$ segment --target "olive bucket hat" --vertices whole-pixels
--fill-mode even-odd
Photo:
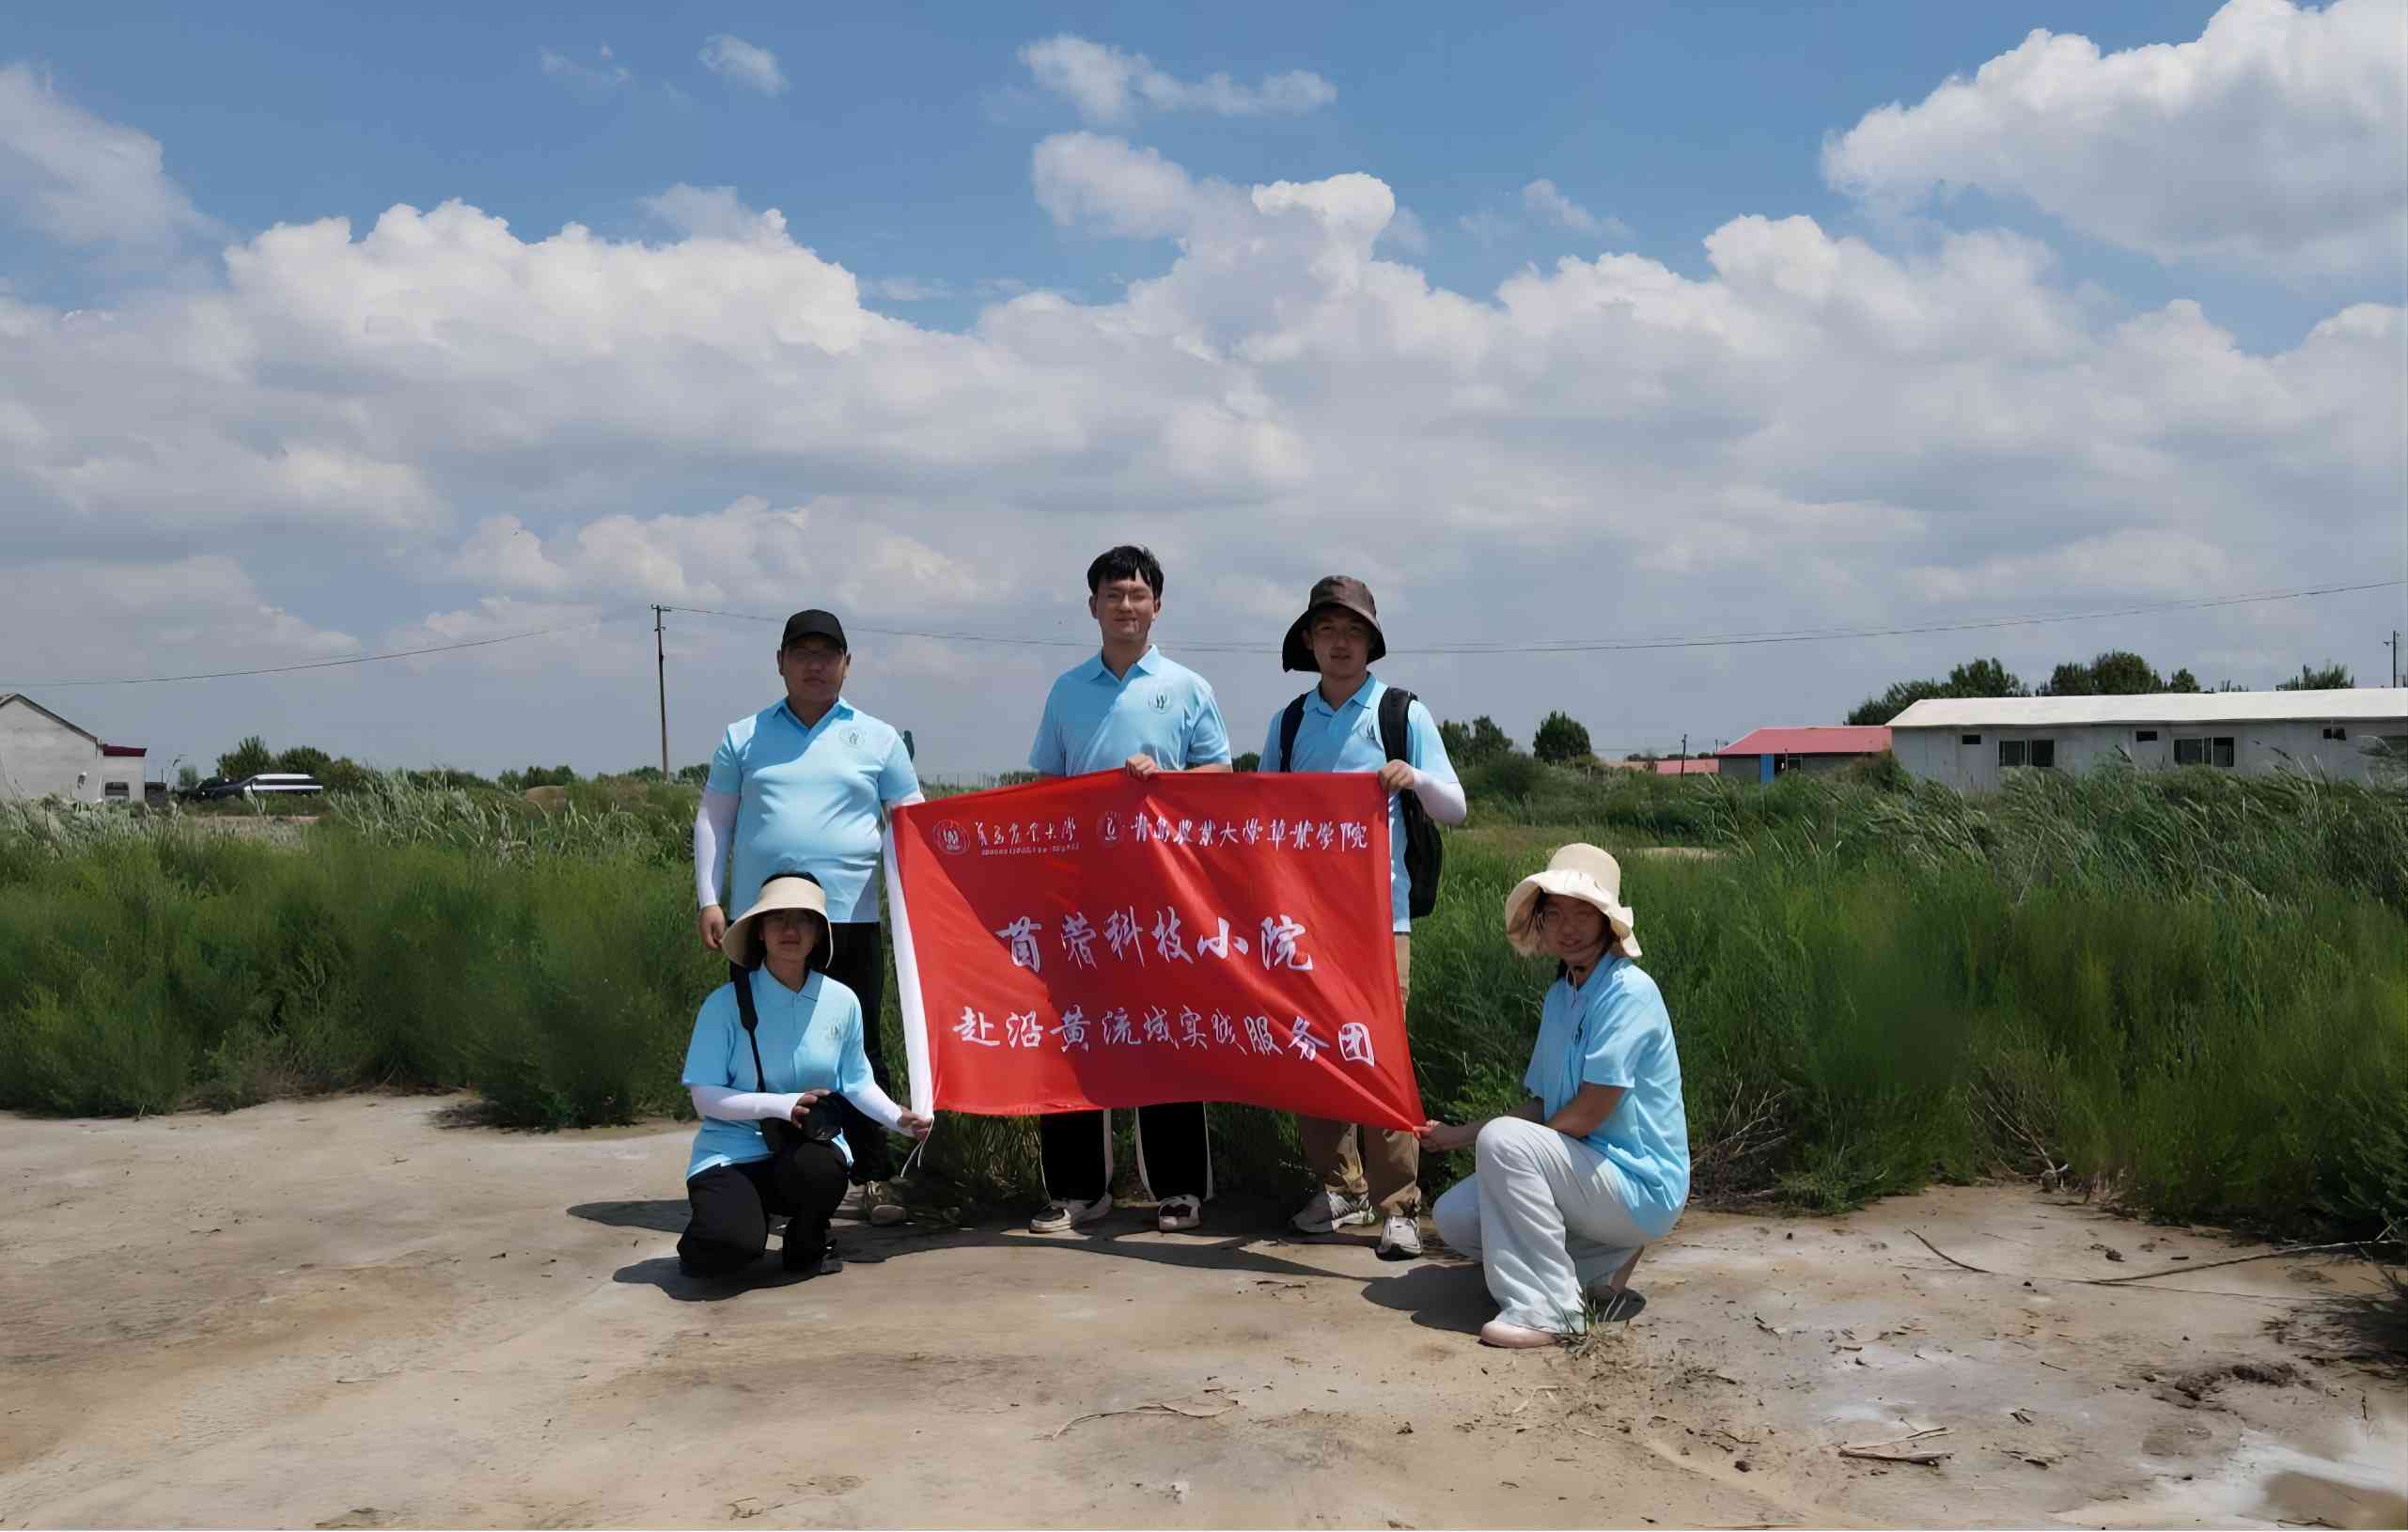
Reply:
[[[1369,588],[1357,578],[1329,574],[1313,586],[1305,613],[1294,621],[1284,639],[1282,660],[1283,670],[1319,673],[1319,664],[1311,647],[1309,634],[1312,622],[1322,610],[1335,608],[1353,614],[1369,626],[1371,633],[1369,663],[1377,664],[1385,654],[1384,639],[1376,614],[1376,603]]]

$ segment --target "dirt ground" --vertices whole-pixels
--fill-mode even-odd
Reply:
[[[672,1259],[687,1130],[670,1126],[540,1136],[466,1128],[443,1098],[355,1097],[139,1121],[0,1121],[0,1521],[9,1525],[764,1524],[1450,1525],[1922,1524],[2398,1525],[2408,1519],[2408,1389],[2369,1304],[2379,1274],[2342,1258],[2289,1258],[2198,1271],[2246,1247],[2212,1233],[2141,1226],[2021,1188],[1943,1189],[1833,1220],[1693,1213],[1639,1267],[1646,1314],[1576,1352],[1495,1352],[1471,1339],[1489,1311],[1476,1267],[1377,1262],[1368,1238],[1283,1238],[1267,1209],[1215,1206],[1199,1234],[1163,1237],[1135,1211],[1079,1234],[839,1226],[853,1264],[834,1278],[727,1291],[685,1284]],[[1943,1430],[1884,1451],[1945,1450],[1931,1465],[1842,1459],[1837,1448]],[[2069,1281],[2190,1267],[2142,1288]]]

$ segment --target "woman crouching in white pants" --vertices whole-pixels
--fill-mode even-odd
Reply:
[[[1601,848],[1576,843],[1557,850],[1546,869],[1523,880],[1505,901],[1506,932],[1518,951],[1556,957],[1559,976],[1545,996],[1540,1030],[1524,1083],[1533,1096],[1513,1113],[1461,1126],[1428,1122],[1418,1131],[1428,1148],[1444,1150],[1476,1145],[1477,1171],[1441,1196],[1432,1213],[1440,1239],[1463,1255],[1478,1257],[1500,1313],[1479,1332],[1482,1343],[1509,1347],[1545,1346],[1583,1330],[1590,1318],[1627,1319],[1644,1301],[1626,1286],[1642,1246],[1668,1233],[1686,1201],[1690,1163],[1680,1066],[1666,1008],[1655,982],[1638,967],[1633,912],[1619,900],[1619,865]]]

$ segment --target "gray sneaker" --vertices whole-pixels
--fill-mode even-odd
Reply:
[[[1407,1260],[1420,1258],[1424,1253],[1416,1218],[1407,1214],[1390,1214],[1385,1218],[1377,1254],[1382,1260]]]
[[[1029,1226],[1032,1232],[1042,1233],[1062,1232],[1102,1217],[1113,1209],[1113,1197],[1107,1193],[1091,1201],[1071,1198],[1055,1199],[1030,1219]]]
[[[1292,1226],[1300,1231],[1316,1234],[1330,1233],[1340,1227],[1368,1226],[1379,1220],[1366,1196],[1323,1190],[1316,1194],[1291,1219]]]
[[[890,1182],[883,1180],[871,1180],[861,1187],[860,1204],[866,1220],[875,1226],[893,1226],[904,1222],[909,1214]]]

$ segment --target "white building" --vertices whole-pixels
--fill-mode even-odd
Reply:
[[[58,797],[78,801],[143,801],[144,747],[110,744],[20,694],[0,693],[0,796],[24,798]]]
[[[1922,700],[1912,705],[1890,722],[1895,758],[1914,775],[1970,792],[1995,789],[2007,770],[2020,767],[2078,772],[2117,760],[2146,768],[2197,765],[2255,773],[2291,769],[2339,780],[2408,782],[2408,688]]]

